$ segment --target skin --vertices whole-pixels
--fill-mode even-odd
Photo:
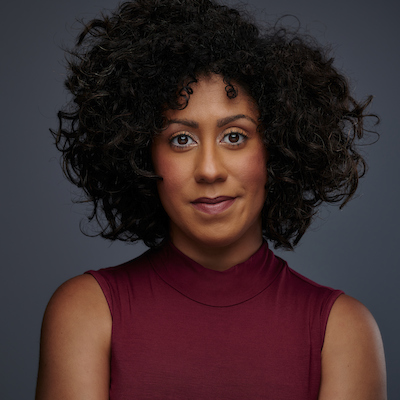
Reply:
[[[373,317],[366,307],[354,298],[342,294],[336,301],[333,306],[328,320],[324,345],[322,351],[322,376],[319,400],[387,400],[386,379],[386,371],[382,339],[377,325]]]
[[[109,399],[109,392],[110,372],[109,368],[111,333],[111,317],[106,300],[99,286],[93,277],[88,275],[82,275],[74,278],[64,283],[53,295],[48,305],[43,319],[40,352],[39,368],[36,395],[36,400],[105,400]]]
[[[262,242],[260,213],[266,195],[264,188],[267,177],[265,166],[267,154],[257,130],[258,113],[253,101],[239,88],[239,95],[234,99],[228,99],[221,78],[213,76],[201,79],[195,87],[186,110],[170,111],[165,115],[170,121],[153,145],[153,161],[157,172],[164,178],[159,184],[160,197],[170,218],[171,236],[173,243],[182,251],[208,268],[225,269],[245,260],[257,250]],[[39,370],[36,400],[105,400],[109,398],[111,329],[112,323],[108,306],[100,287],[91,275],[82,275],[65,282],[55,293],[49,303],[43,321]],[[341,295],[334,304],[328,320],[324,344],[321,355],[322,375],[319,400],[387,400],[385,367],[382,340],[374,318],[362,304],[349,296]],[[211,206],[198,205],[193,201],[201,197],[213,198],[228,195],[232,204]],[[227,123],[226,117],[245,115]],[[243,142],[239,133],[248,135]]]
[[[239,88],[237,97],[233,99],[228,98],[222,78],[217,76],[201,78],[198,83],[192,86],[193,91],[188,106],[182,110],[168,110],[165,115],[169,123],[166,128],[155,140],[152,149],[155,172],[163,178],[158,184],[158,190],[161,201],[170,219],[170,237],[175,246],[194,260],[209,268],[223,270],[248,259],[262,245],[261,211],[266,197],[265,188],[267,180],[266,164],[267,154],[258,129],[258,111],[252,99]],[[200,207],[208,207],[193,201],[199,198],[215,199],[222,196],[231,198],[233,203],[221,212],[210,214]]]

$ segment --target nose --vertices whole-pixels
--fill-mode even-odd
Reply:
[[[216,148],[216,146],[207,146],[198,149],[195,170],[195,178],[198,183],[209,183],[222,182],[226,180],[227,176],[227,171],[225,167],[222,155],[220,149]]]

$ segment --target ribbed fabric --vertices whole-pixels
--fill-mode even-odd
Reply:
[[[290,269],[284,261],[274,255],[265,244],[248,260],[222,272],[207,269],[189,258],[169,243],[157,250],[148,251],[138,258],[120,266],[89,272],[95,277],[102,289],[109,305],[113,321],[112,335],[110,400],[152,400],[159,399],[228,400],[259,399],[282,400],[312,400],[318,398],[321,373],[321,353],[327,320],[333,303],[342,292],[318,285]]]

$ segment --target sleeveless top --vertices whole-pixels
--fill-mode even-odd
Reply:
[[[110,400],[184,399],[209,400],[263,399],[278,400],[312,400],[318,398],[321,374],[321,353],[327,320],[333,303],[342,292],[316,284],[289,268],[283,260],[275,256],[265,243],[250,259],[223,272],[208,269],[195,262],[169,243],[156,250],[150,250],[133,260],[119,266],[88,272],[95,277],[103,291],[108,303],[112,317]]]

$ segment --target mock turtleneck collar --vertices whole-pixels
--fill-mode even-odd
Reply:
[[[220,307],[232,306],[247,301],[260,293],[270,285],[284,266],[284,261],[274,256],[265,243],[247,260],[224,271],[216,271],[204,267],[184,254],[171,243],[166,243],[158,252],[156,260],[152,259],[152,265],[155,271],[165,282],[183,295],[195,301],[209,306]]]

